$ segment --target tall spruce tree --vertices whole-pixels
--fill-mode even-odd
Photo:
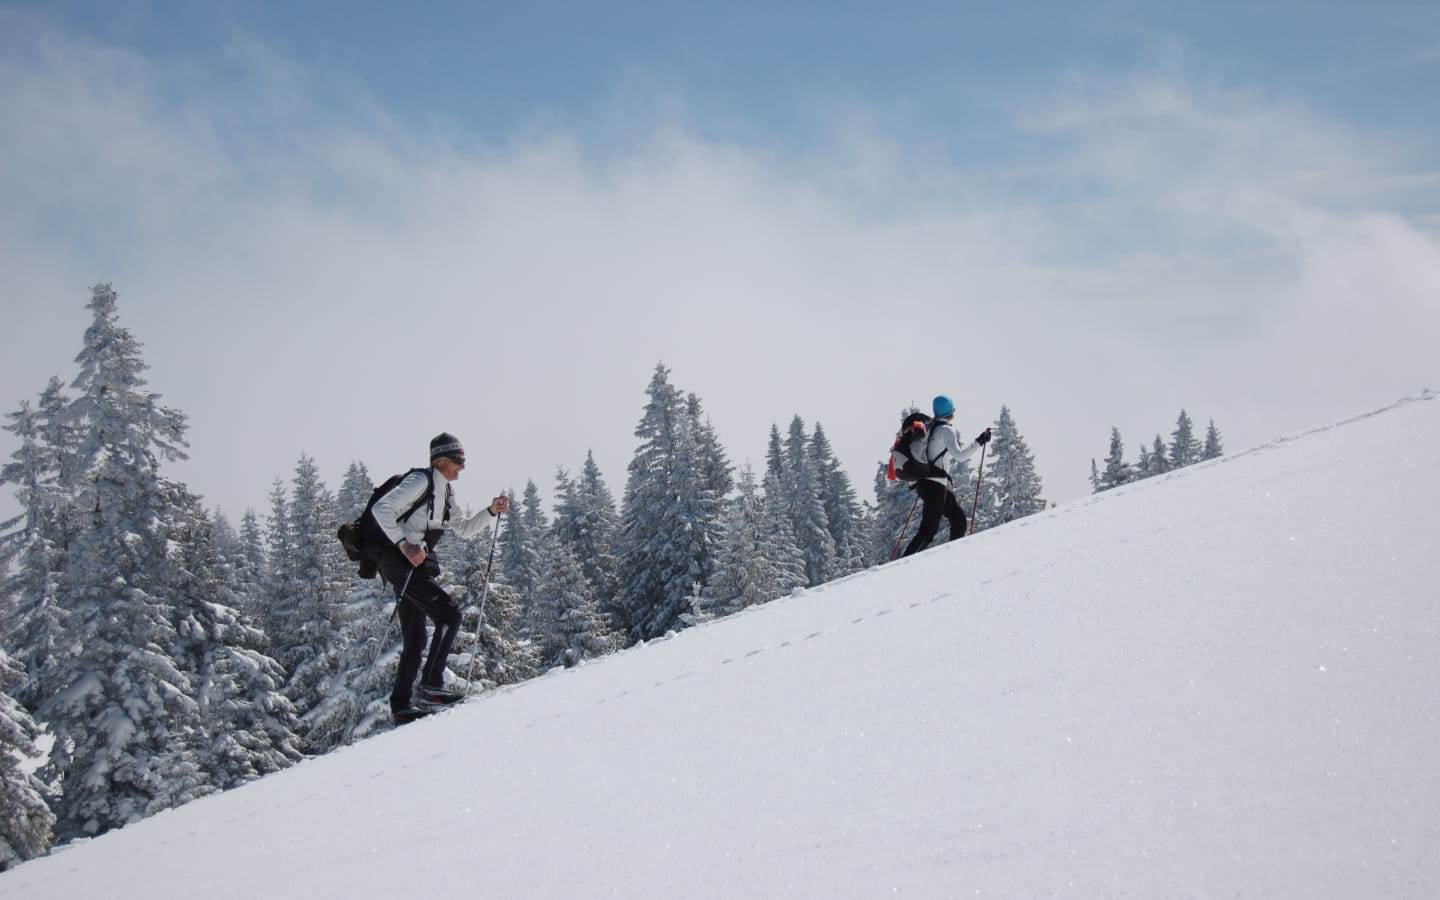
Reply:
[[[697,436],[699,425],[689,411],[691,407],[669,380],[669,369],[658,363],[646,393],[650,398],[634,434],[641,440],[630,465],[622,512],[621,555],[618,577],[620,600],[630,627],[629,640],[636,642],[658,637],[681,624],[681,616],[690,610],[690,598],[707,583],[713,566],[714,548],[717,540],[719,499],[713,494],[714,480],[694,463],[705,455]]]
[[[247,509],[243,516],[237,537],[238,547],[234,562],[234,586],[237,606],[264,631],[268,626],[263,602],[267,567],[267,555],[264,531],[253,509]]]
[[[13,689],[13,695],[30,710],[38,707],[49,685],[53,685],[52,670],[60,658],[58,643],[64,639],[68,614],[57,593],[76,514],[72,497],[61,479],[63,470],[74,465],[72,430],[64,421],[63,411],[69,401],[58,378],[52,378],[36,410],[26,401],[8,417],[14,421],[4,427],[18,438],[21,444],[0,472],[0,484],[11,484],[24,513],[0,525],[0,604],[15,662],[25,676]]]
[[[504,580],[527,606],[539,583],[544,567],[543,553],[548,522],[543,510],[536,485],[529,479],[522,497],[517,498],[511,495],[512,507],[508,517],[508,526],[500,538],[499,551],[503,564]]]
[[[537,650],[540,668],[573,667],[587,659],[598,658],[619,648],[622,639],[613,630],[601,610],[593,588],[585,577],[579,559],[558,537],[550,535],[550,545],[545,552],[546,566],[535,596],[535,604],[539,610],[537,620],[544,623],[544,628],[537,638]]]
[[[185,419],[179,412],[160,406],[156,395],[146,390],[139,342],[118,323],[115,293],[108,283],[95,286],[88,308],[93,316],[77,360],[81,372],[71,386],[78,394],[63,412],[75,439],[74,467],[66,475],[78,532],[71,537],[55,594],[66,604],[68,619],[38,712],[56,739],[43,778],[61,788],[55,810],[61,838],[98,834],[139,819],[207,788],[192,755],[198,725],[194,686],[169,654],[177,639],[166,571],[172,491],[160,473],[161,462],[183,458]]]
[[[167,567],[174,604],[176,640],[172,652],[177,665],[194,683],[202,732],[196,736],[195,759],[211,784],[220,791],[287,767],[301,759],[297,732],[300,724],[288,699],[283,695],[284,669],[266,653],[267,637],[244,616],[224,570],[224,559],[214,538],[215,528],[196,497],[179,485],[172,486],[172,553]]]
[[[1112,426],[1109,453],[1105,460],[1105,467],[1099,478],[1095,488],[1097,492],[1109,490],[1134,480],[1136,476],[1134,468],[1125,462],[1123,440],[1117,427]]]
[[[619,524],[614,498],[604,480],[591,452],[587,456],[578,480],[573,480],[562,470],[557,473],[557,505],[553,531],[559,542],[570,550],[580,562],[581,570],[604,614],[610,617],[612,628],[628,631],[616,603],[618,562],[616,546]]]
[[[1170,467],[1176,469],[1191,465],[1201,460],[1203,448],[1199,439],[1195,436],[1193,422],[1183,408],[1177,418],[1176,426],[1169,449]]]
[[[273,483],[264,533],[263,567],[258,576],[258,592],[254,599],[261,625],[272,641],[272,653],[289,674],[292,670],[297,658],[291,653],[293,621],[293,610],[286,594],[286,560],[290,554],[291,539],[289,515],[289,494],[282,480],[277,477]]]
[[[481,690],[521,682],[536,675],[537,659],[534,642],[522,633],[522,610],[520,598],[506,581],[500,556],[491,552],[493,533],[468,539],[458,537],[453,544],[446,544],[448,589],[463,613],[462,626],[449,662],[451,671],[461,679],[471,678],[470,689]],[[514,516],[505,516],[506,526],[514,526]],[[468,632],[464,624],[477,623]]]
[[[1223,455],[1224,451],[1221,435],[1212,418],[1208,424],[1205,441],[1201,455],[1201,460],[1208,460],[1217,458]]]
[[[705,617],[716,618],[732,614],[750,606],[770,601],[805,584],[804,561],[790,531],[788,515],[768,515],[766,497],[760,493],[753,471],[747,466],[742,470],[738,496],[727,502],[724,512],[715,574],[700,596]],[[778,488],[777,476],[769,475],[766,483]]]
[[[324,663],[316,667],[320,677],[315,693],[318,700],[304,713],[302,729],[312,747],[331,747],[367,736],[392,724],[389,697],[393,686],[401,639],[393,618],[396,601],[394,591],[377,578],[353,589],[334,612],[333,620],[338,630],[338,639],[328,647]]]
[[[719,507],[734,487],[732,467],[712,425],[704,413],[700,399],[693,392],[686,397],[686,409],[693,438],[693,453],[692,466],[699,480],[701,489],[710,499],[713,514],[719,516]]]
[[[375,487],[365,465],[357,461],[352,461],[346,471],[336,498],[337,513],[341,522],[350,522],[356,520],[363,512]]]
[[[296,468],[284,527],[290,544],[272,562],[278,589],[272,621],[284,616],[284,631],[271,631],[276,656],[289,674],[285,692],[301,717],[307,748],[317,753],[332,748],[344,735],[332,727],[321,728],[315,718],[306,715],[324,701],[323,684],[336,673],[334,651],[341,637],[337,615],[351,587],[351,568],[334,536],[338,517],[333,496],[321,481],[314,459],[303,453]]]
[[[760,555],[768,569],[773,570],[771,586],[764,589],[766,593],[775,590],[776,597],[806,585],[805,560],[783,506],[783,499],[779,476],[767,473],[761,487],[759,512],[760,520],[759,537]],[[755,510],[747,510],[747,515],[755,515]]]
[[[993,447],[992,453],[991,476],[996,494],[993,508],[997,524],[1002,524],[1045,510],[1046,503],[1042,496],[1042,481],[1035,467],[1033,456],[1018,429],[1008,407],[1004,405],[995,424],[991,443]]]
[[[815,467],[822,505],[825,511],[828,528],[835,546],[836,560],[835,578],[865,569],[869,564],[868,555],[869,526],[867,513],[857,496],[851,481],[836,457],[821,424],[817,422],[811,437],[810,455]]]
[[[767,460],[766,477],[774,476],[780,480],[783,476],[785,454],[783,442],[777,425],[772,423],[767,449],[766,462]]]
[[[784,448],[780,485],[797,543],[804,558],[808,586],[822,585],[836,577],[838,570],[836,543],[831,531],[823,500],[820,474],[811,453],[804,422],[797,414],[792,420]]]
[[[1170,462],[1166,445],[1158,433],[1155,437],[1149,458],[1148,476],[1162,475],[1169,471],[1173,468]]]

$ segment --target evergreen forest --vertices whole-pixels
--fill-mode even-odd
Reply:
[[[378,579],[362,580],[336,539],[336,526],[360,515],[375,485],[389,476],[354,460],[336,487],[323,483],[315,461],[302,453],[262,502],[232,523],[165,470],[187,454],[187,417],[148,388],[142,343],[121,324],[116,290],[102,282],[90,292],[90,319],[70,378],[55,377],[6,417],[18,447],[0,474],[24,511],[0,530],[0,870],[46,852],[55,843],[96,835],[277,771],[390,727],[387,699],[399,650],[392,592]],[[471,693],[521,682],[558,667],[571,667],[886,562],[918,523],[914,493],[877,464],[867,498],[848,477],[821,424],[796,415],[772,426],[763,470],[733,465],[699,398],[675,384],[666,365],[656,364],[636,420],[634,455],[616,490],[590,455],[536,483],[533,472],[494,531],[472,540],[449,536],[441,549],[446,587],[465,611],[448,676]],[[953,466],[951,484],[978,531],[1046,509],[1033,456],[1008,406],[999,409],[985,454]],[[1214,423],[1201,443],[1183,411],[1169,446],[1157,441],[1128,464],[1117,430],[1103,468],[1091,463],[1097,491],[1220,454]],[[902,416],[876,436],[878,457]]]

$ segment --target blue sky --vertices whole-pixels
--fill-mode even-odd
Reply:
[[[431,116],[492,141],[549,116],[581,121],[592,118],[631,77],[663,84],[737,132],[804,139],[814,105],[856,96],[944,139],[954,151],[963,153],[969,127],[1070,72],[1120,72],[1151,64],[1160,55],[1181,54],[1214,80],[1300,98],[1320,112],[1368,124],[1427,132],[1415,115],[1433,96],[1440,14],[1425,1],[1375,4],[1278,2],[1025,4],[1006,10],[989,3],[832,3],[622,4],[433,2],[414,8],[392,3],[60,2],[5,4],[46,16],[68,30],[161,59],[212,59],[247,35],[283,58],[356,84],[384,99],[390,112],[415,123]]]
[[[863,491],[902,405],[955,394],[963,428],[977,431],[1008,403],[1055,500],[1074,499],[1117,425],[1131,451],[1172,429],[1179,408],[1219,424],[1233,450],[1436,385],[1433,347],[1440,341],[1440,11],[1433,3],[993,4],[676,4],[8,2],[0,13],[0,309],[7,321],[0,399],[10,410],[54,374],[71,377],[91,282],[114,281],[123,321],[146,343],[152,388],[191,417],[192,459],[177,474],[229,512],[264,504],[271,482],[309,452],[333,485],[353,457],[378,474],[407,467],[434,431],[453,430],[472,444],[474,499],[532,477],[548,494],[555,465],[576,469],[591,448],[618,494],[651,368],[664,359],[679,386],[699,393],[737,462],[761,461],[768,427],[796,415],[823,423]],[[506,434],[540,409],[569,425],[542,448],[517,448]],[[334,373],[359,364],[380,385],[367,401],[334,396]],[[376,430],[373,408],[414,410],[405,428]]]

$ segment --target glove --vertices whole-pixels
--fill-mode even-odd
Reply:
[[[988,443],[991,438],[991,429],[987,428],[975,438],[975,443],[982,446]]]

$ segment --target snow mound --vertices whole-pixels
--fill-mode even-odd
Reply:
[[[1108,492],[572,670],[544,677],[0,875],[0,897],[49,898],[482,896],[486,897],[1069,896],[1433,897],[1440,891],[1440,565],[1440,406],[1427,391],[1372,413]]]

